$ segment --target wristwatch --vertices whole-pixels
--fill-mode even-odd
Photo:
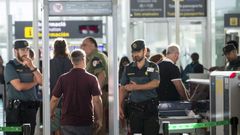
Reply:
[[[30,71],[33,72],[37,71],[37,70],[36,66],[33,70]]]

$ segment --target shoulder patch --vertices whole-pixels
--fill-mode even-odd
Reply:
[[[102,62],[98,57],[94,57],[92,60],[92,65],[94,68],[101,67],[103,66]]]
[[[97,66],[98,62],[99,61],[95,60],[93,61],[92,62],[92,66],[95,67]]]

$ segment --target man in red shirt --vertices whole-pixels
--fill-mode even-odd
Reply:
[[[73,65],[73,69],[66,73],[60,76],[53,90],[51,101],[51,118],[55,117],[54,116],[54,110],[56,107],[60,96],[63,95],[62,109],[61,120],[61,125],[62,131],[64,135],[80,134],[89,134],[89,135],[93,134],[93,127],[97,128],[96,132],[101,129],[102,125],[102,106],[101,93],[100,86],[96,77],[85,70],[86,66],[86,55],[84,51],[80,49],[81,50],[76,50],[71,53],[71,61]],[[100,119],[94,119],[94,112],[95,116]]]

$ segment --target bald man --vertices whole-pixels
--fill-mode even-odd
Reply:
[[[166,56],[163,60],[163,61],[158,64],[160,77],[161,82],[158,89],[157,90],[158,96],[160,101],[172,101],[185,100],[189,100],[188,94],[185,87],[182,82],[179,69],[176,65],[176,61],[177,62],[179,58],[180,52],[179,46],[176,44],[172,44],[170,45],[169,45],[166,52]]]

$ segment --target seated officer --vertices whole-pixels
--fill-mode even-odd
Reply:
[[[140,40],[136,40],[131,45],[134,62],[133,62],[126,66],[123,72],[120,84],[121,84],[119,93],[120,111],[120,118],[122,119],[127,118],[130,123],[131,134],[138,133],[145,135],[157,135],[159,130],[158,118],[157,103],[157,96],[156,89],[158,86],[160,81],[159,78],[159,69],[155,63],[149,61],[146,57],[146,50],[144,41]],[[129,103],[126,108],[129,108],[123,112],[124,97],[127,92],[130,92],[129,97]]]
[[[36,85],[41,84],[42,84],[42,76],[40,72],[33,63],[32,59],[29,56],[29,43],[25,40],[17,40],[14,44],[14,50],[16,58],[12,60],[11,60],[6,64],[6,68],[4,72],[6,87],[8,103],[6,111],[6,118],[7,126],[20,126],[24,123],[30,123],[31,125],[31,135],[34,135],[34,131],[36,123],[36,117],[37,109],[39,105],[38,99],[35,93],[36,91]],[[7,133],[7,135],[19,135],[22,133]]]
[[[225,71],[239,71],[240,69],[240,56],[237,55],[237,51],[236,47],[237,45],[238,47],[237,42],[235,42],[229,41],[223,49],[223,52],[228,61],[228,62],[225,67]]]

